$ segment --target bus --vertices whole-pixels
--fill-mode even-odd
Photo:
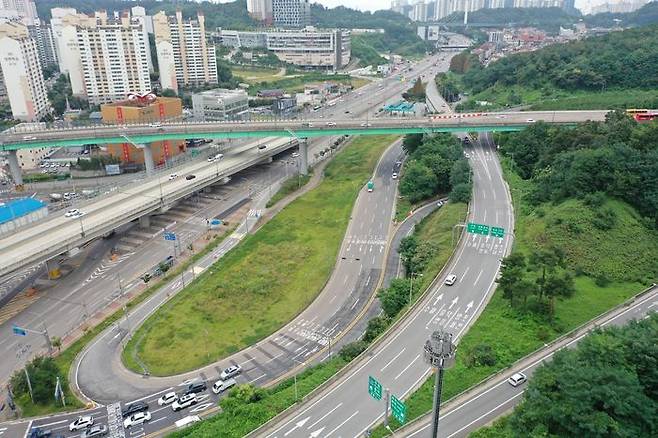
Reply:
[[[372,181],[368,181],[367,186],[367,191],[369,192],[373,192],[374,188],[374,182]]]
[[[626,109],[627,114],[633,115],[638,114],[644,113],[648,113],[650,111],[647,109]]]
[[[640,122],[658,120],[658,111],[650,111],[652,112],[641,113],[637,113],[633,115],[633,117],[636,121]]]

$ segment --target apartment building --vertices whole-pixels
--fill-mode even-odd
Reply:
[[[220,35],[221,44],[227,46],[238,48],[264,48],[273,52],[280,60],[303,67],[336,70],[348,64],[351,56],[351,35],[349,30],[332,29],[322,30],[309,26],[303,29],[297,30],[238,31],[222,29]]]
[[[262,21],[267,23],[271,23],[273,18],[273,9],[272,0],[247,0],[247,10],[250,16],[255,20]]]
[[[272,12],[274,24],[278,26],[287,27],[304,27],[310,25],[310,5],[309,0],[272,0]]]
[[[0,23],[0,70],[2,70],[3,80],[9,100],[13,117],[18,120],[29,121],[38,121],[50,112],[46,88],[36,44],[29,34],[27,26],[18,22]]]
[[[51,26],[42,21],[41,21],[33,25],[28,25],[28,31],[30,36],[35,42],[37,46],[37,50],[41,64],[44,67],[52,65],[58,65],[59,61],[56,48],[56,41],[55,41]]]
[[[36,6],[34,0],[0,0],[0,10],[17,17],[26,25],[33,25],[38,23],[39,19],[37,15]]]
[[[179,87],[206,84],[214,84],[218,83],[215,47],[206,41],[205,18],[203,14],[199,13],[196,20],[183,20],[182,13],[179,9],[174,16],[167,16],[163,11],[153,16],[153,24],[156,43],[156,48],[162,89],[170,89],[177,91]]]

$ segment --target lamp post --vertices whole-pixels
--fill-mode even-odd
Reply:
[[[297,402],[298,398],[297,377],[296,379],[297,374],[295,372],[294,377],[294,388],[295,398],[295,402]],[[304,362],[299,361],[293,358],[293,360],[304,367],[306,366],[306,363]]]
[[[439,330],[432,333],[429,340],[426,341],[424,348],[424,358],[427,363],[434,368],[436,368],[434,397],[433,408],[433,416],[431,438],[438,438],[438,426],[440,414],[441,393],[444,370],[453,366],[455,362],[455,357],[456,347],[452,342],[453,334]]]
[[[413,281],[414,277],[421,277],[424,275],[421,273],[412,272],[410,275],[410,280],[409,299],[409,303],[410,305],[412,301],[413,285]]]

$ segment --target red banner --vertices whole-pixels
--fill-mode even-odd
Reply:
[[[165,107],[163,103],[159,103],[158,108],[159,106],[159,113],[160,119],[164,119],[165,117]]]
[[[125,162],[129,162],[130,160],[130,151],[129,146],[127,143],[123,143],[122,145],[123,153],[123,161]]]
[[[169,140],[165,140],[163,145],[164,149],[164,154],[165,160],[169,158],[170,156],[170,142]]]
[[[116,107],[117,122],[118,120],[119,124],[122,124],[123,122],[123,112],[121,107]]]

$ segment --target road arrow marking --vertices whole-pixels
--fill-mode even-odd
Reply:
[[[288,436],[291,433],[297,429],[301,428],[310,418],[310,416],[300,421],[298,421],[294,427],[284,434],[284,436]]]
[[[434,305],[437,305],[438,301],[439,301],[443,298],[443,294],[440,294],[436,299],[434,303]]]
[[[322,428],[315,431],[310,434],[310,438],[315,438],[319,437],[322,432],[325,428],[326,427],[322,427]]]
[[[453,300],[448,308],[448,310],[452,309],[452,308],[458,301],[458,297],[455,297],[454,300]]]
[[[466,311],[464,312],[468,313],[471,308],[473,307],[474,303],[472,300],[471,302],[469,302],[466,306]]]

